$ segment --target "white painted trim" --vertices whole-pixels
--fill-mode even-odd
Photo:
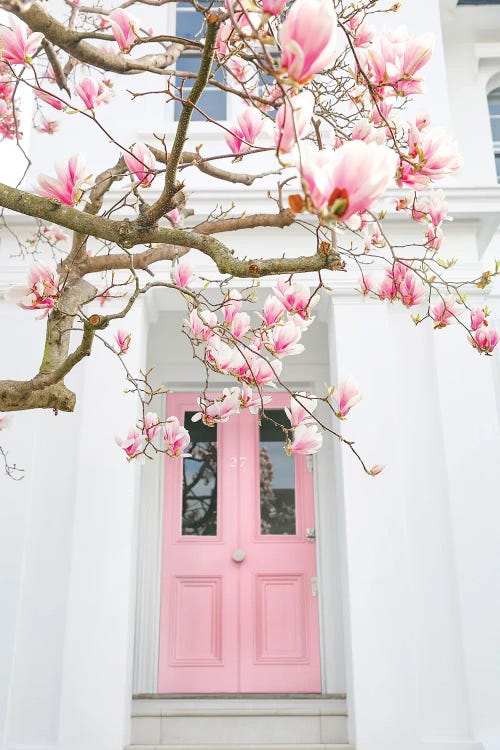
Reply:
[[[146,464],[142,473],[142,477],[139,514],[139,525],[137,559],[137,582],[134,651],[133,694],[156,693],[158,674],[160,590],[161,576],[162,529],[163,513],[163,472],[164,462],[159,458]],[[165,418],[165,404],[163,400],[160,412],[161,419]]]

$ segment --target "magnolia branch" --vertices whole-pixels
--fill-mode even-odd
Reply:
[[[77,232],[82,235],[87,235],[112,242],[125,249],[130,249],[138,245],[164,244],[197,249],[212,259],[221,273],[240,278],[255,278],[269,275],[319,271],[325,269],[337,270],[338,264],[338,254],[334,251],[293,258],[247,259],[239,259],[234,256],[234,252],[215,237],[195,231],[164,227],[144,228],[138,221],[116,220],[83,212],[52,199],[40,197],[0,183],[0,205],[15,212],[46,220]],[[264,214],[262,226],[269,226],[268,220]],[[217,231],[213,222],[211,230]],[[242,217],[239,221],[244,222],[246,217]],[[253,226],[259,226],[253,219]]]
[[[164,74],[166,68],[173,64],[179,55],[178,45],[172,45],[172,49],[162,54],[147,55],[141,58],[130,58],[120,54],[115,55],[98,48],[82,39],[80,33],[69,28],[49,14],[45,10],[39,2],[35,2],[25,7],[14,1],[0,3],[0,7],[13,13],[21,19],[34,31],[43,33],[45,38],[54,46],[60,48],[79,61],[113,73],[122,74],[130,74],[147,72]]]
[[[207,84],[210,77],[214,54],[217,32],[220,25],[220,20],[218,14],[210,14],[207,19],[207,27],[205,43],[200,63],[199,70],[188,99],[183,105],[179,118],[174,141],[166,165],[163,190],[157,201],[142,214],[140,221],[143,226],[149,226],[155,224],[166,212],[172,208],[171,202],[174,195],[179,189],[176,179],[177,171],[183,148],[186,140],[193,111]]]

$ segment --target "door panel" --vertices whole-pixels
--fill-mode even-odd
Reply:
[[[242,420],[240,449],[250,460],[249,477],[242,491],[242,521],[240,529],[240,544],[247,553],[241,568],[240,595],[240,657],[241,663],[240,684],[242,692],[321,692],[317,597],[313,595],[313,586],[316,575],[316,543],[307,540],[307,529],[314,529],[314,503],[313,474],[308,471],[305,456],[288,457],[283,449],[284,435],[279,427],[269,427],[264,421],[260,429],[256,417],[245,412],[237,418]],[[278,424],[289,425],[283,410],[289,402],[289,395],[274,394],[269,414]]]
[[[307,471],[305,457],[288,457],[283,450],[283,432],[264,421],[260,428],[257,417],[245,411],[213,429],[190,421],[190,412],[194,411],[195,395],[181,394],[168,397],[168,412],[186,423],[191,435],[191,458],[180,461],[166,460],[160,649],[158,689],[160,693],[269,692],[321,692],[317,600],[313,593],[316,571],[315,543],[307,539],[307,530],[314,527],[313,475]],[[273,394],[273,407],[283,407],[290,398],[284,394]],[[275,421],[285,424],[283,410],[274,412]]]

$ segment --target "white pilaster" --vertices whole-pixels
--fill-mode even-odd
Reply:
[[[344,500],[349,614],[351,625],[351,711],[354,716],[356,750],[445,750],[480,750],[473,730],[460,617],[459,594],[452,522],[453,485],[448,483],[447,458],[443,437],[455,428],[441,408],[433,349],[444,344],[450,346],[449,331],[435,332],[428,326],[414,327],[406,310],[385,304],[345,300],[332,302],[331,351],[333,383],[349,375],[358,379],[364,397],[342,428],[343,435],[356,439],[356,446],[369,465],[387,462],[387,469],[377,477],[366,476],[347,448],[339,448],[342,470],[340,480]],[[458,367],[462,361],[474,360],[474,353],[462,338],[453,351],[453,366]]]
[[[60,746],[66,750],[121,750],[129,738],[133,620],[135,588],[135,551],[136,517],[140,472],[136,463],[127,464],[123,455],[114,442],[114,434],[124,436],[137,420],[137,402],[135,396],[123,392],[127,386],[120,363],[103,347],[98,346],[86,365],[82,394],[81,435],[78,447],[78,468],[75,478],[75,512],[66,633],[64,647],[63,682],[61,704]],[[132,342],[127,358],[128,367],[135,373],[144,366],[146,341],[146,318],[143,307],[139,303],[127,318],[127,327],[132,333]]]

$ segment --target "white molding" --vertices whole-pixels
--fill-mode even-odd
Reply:
[[[133,694],[156,693],[158,676],[158,662],[160,627],[160,598],[161,576],[163,508],[163,471],[164,463],[160,456],[155,461],[149,461],[143,468],[140,500],[137,566],[136,616],[135,620]],[[161,407],[161,418],[165,419],[165,399]]]

